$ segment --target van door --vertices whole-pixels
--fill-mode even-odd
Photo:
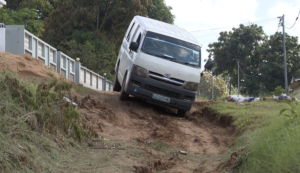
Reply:
[[[139,25],[138,25],[135,31],[131,41],[130,43],[133,42],[137,42],[139,45],[140,47],[139,41],[140,43],[141,37],[141,30]],[[128,62],[132,64],[136,57],[137,53],[138,52],[136,52],[129,50],[129,57],[130,61],[131,61],[133,62]]]
[[[120,52],[120,62],[118,75],[119,79],[119,82],[122,83],[123,79],[124,76],[127,69],[128,69],[129,55],[130,49],[129,51],[129,46],[132,39],[132,37],[137,25],[136,22],[137,21],[132,21],[132,23],[129,27],[127,32],[123,40],[122,47],[121,45],[122,52]],[[120,79],[121,77],[121,81]]]

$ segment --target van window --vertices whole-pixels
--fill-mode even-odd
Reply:
[[[141,33],[140,33],[136,41],[138,44],[139,46],[141,38]]]
[[[140,27],[139,24],[136,29],[132,38],[134,39]]]
[[[131,29],[130,27],[130,31],[128,33],[127,37],[127,41],[131,40],[130,39],[131,32],[135,24],[136,23],[133,23]]]
[[[186,65],[200,67],[201,59],[201,52],[200,46],[181,40],[171,37],[151,32],[147,32],[142,48],[142,51],[147,54],[153,55],[158,57],[170,60],[175,62],[184,64]]]

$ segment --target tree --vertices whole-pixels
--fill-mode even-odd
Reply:
[[[36,13],[36,9],[30,9],[26,8],[16,11],[12,11],[8,9],[2,8],[0,8],[0,21],[6,24],[7,25],[24,25],[26,30],[38,36],[41,36],[43,31],[44,31],[43,27],[42,20],[38,19],[38,15]]]
[[[201,78],[199,86],[200,97],[204,99],[211,99],[212,97],[212,90],[211,92],[212,86],[212,78],[210,73],[204,72],[204,74]],[[226,93],[226,84],[224,80],[220,77],[214,77],[214,95],[214,99],[224,96]]]
[[[244,69],[245,74],[251,74],[256,72],[259,66],[260,61],[260,57],[257,50],[260,48],[260,43],[266,39],[266,36],[261,26],[257,26],[256,24],[250,24],[249,26],[245,26],[241,24],[238,28],[233,28],[233,31],[226,32],[221,32],[217,42],[210,44],[208,50],[210,58],[213,58],[215,67],[213,73],[217,75],[221,74],[231,76],[230,85],[237,86],[237,60],[244,65]],[[252,95],[252,92],[246,87],[244,91]]]
[[[168,23],[173,24],[175,16],[171,13],[172,7],[166,5],[164,1],[165,0],[149,0],[148,3],[147,11],[148,13],[148,17],[162,21]]]
[[[263,78],[262,83],[265,87],[267,91],[272,91],[278,86],[284,87],[284,70],[283,49],[283,45],[282,38],[283,36],[281,32],[276,32],[275,34],[270,36],[268,40],[263,43],[259,53],[261,56],[260,71]],[[300,50],[300,46],[298,42],[298,37],[289,36],[287,33],[285,34],[287,63],[288,75],[288,81],[292,80],[291,79],[293,74],[299,73],[300,65],[299,61],[300,57],[299,54]]]
[[[112,0],[108,1],[100,0],[92,0],[88,1],[84,0],[63,0],[57,1],[55,0],[53,5],[54,9],[44,20],[45,30],[43,37],[44,40],[60,50],[66,53],[71,57],[80,57],[83,65],[86,66],[92,70],[99,73],[106,72],[109,78],[113,76],[114,72],[114,66],[122,40],[130,22],[135,15],[147,16],[148,0]],[[170,8],[165,5],[163,1],[156,1],[151,5],[157,4],[167,8],[157,8],[162,11],[168,10],[170,14]],[[165,20],[169,19],[161,16],[160,19]],[[163,15],[166,13],[158,13]]]
[[[36,9],[36,13],[38,14],[39,18],[43,20],[44,18],[48,16],[48,15],[53,9],[53,5],[55,0],[8,0],[7,3],[6,8],[16,11],[21,9],[24,8],[28,8],[32,9],[32,8]]]

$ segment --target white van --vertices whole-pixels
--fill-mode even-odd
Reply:
[[[115,74],[113,91],[120,91],[120,100],[126,100],[131,95],[144,99],[151,103],[163,106],[173,107],[178,109],[178,115],[185,115],[186,111],[190,110],[196,97],[198,86],[200,81],[201,65],[201,47],[193,36],[185,30],[176,26],[148,18],[139,16],[135,16],[129,26],[123,40],[118,56],[115,67],[116,74]]]

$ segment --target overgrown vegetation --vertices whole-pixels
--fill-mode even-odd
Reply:
[[[198,98],[200,95],[200,99],[205,100],[211,100],[212,98],[212,77],[210,73],[204,72],[203,76],[201,78],[198,91]],[[213,91],[214,99],[216,99],[226,95],[226,84],[224,80],[220,77],[214,77],[214,81],[213,82],[214,86]]]
[[[300,172],[299,161],[300,148],[299,150],[300,140],[299,136],[300,132],[300,107],[298,102],[271,102],[265,101],[267,102],[259,102],[248,104],[222,103],[221,102],[214,105],[209,105],[212,109],[222,113],[229,114],[233,116],[235,120],[235,125],[239,128],[247,129],[242,136],[238,139],[234,149],[246,147],[246,150],[239,157],[239,161],[234,165],[238,172],[257,173],[271,173],[294,172]]]
[[[220,100],[215,104],[211,104],[209,107],[213,110],[221,114],[224,114],[232,116],[234,120],[234,126],[238,128],[240,130],[245,130],[258,128],[262,126],[266,122],[270,119],[271,119],[275,116],[280,112],[282,108],[288,108],[288,106],[280,102],[268,101],[263,101],[247,103],[243,103],[225,102]]]
[[[0,73],[0,109],[1,113],[0,118],[0,172],[45,172],[52,172],[51,169],[63,158],[67,148],[77,146],[76,141],[81,141],[85,138],[96,137],[95,133],[87,129],[82,123],[82,116],[79,114],[78,109],[68,102],[64,101],[63,98],[70,90],[72,85],[64,82],[60,83],[55,78],[51,83],[47,84],[42,83],[38,85],[22,81],[12,75],[7,73]],[[53,170],[59,170],[59,166]]]

